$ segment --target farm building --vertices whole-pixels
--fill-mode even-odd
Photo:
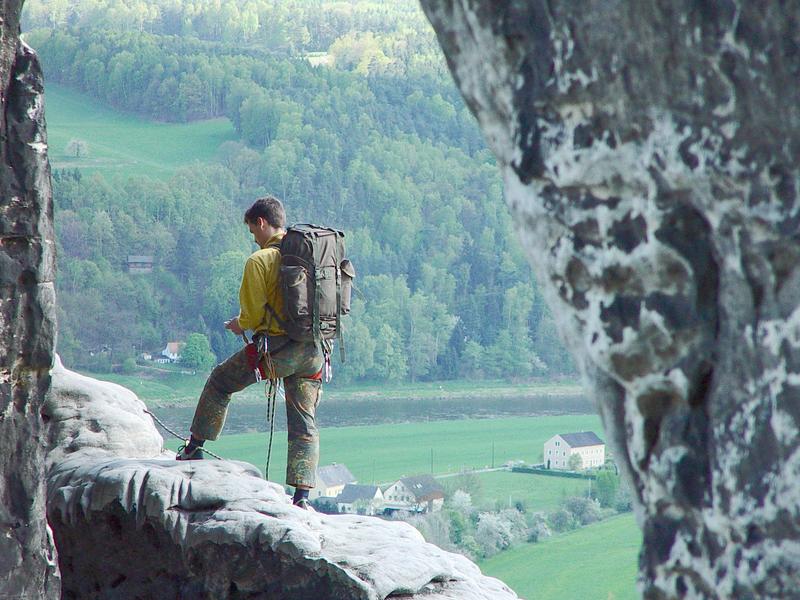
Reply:
[[[358,482],[346,466],[342,464],[334,463],[317,468],[316,476],[316,487],[310,490],[309,497],[312,500],[322,497],[327,497],[336,498],[343,490],[347,484],[353,484]]]
[[[180,355],[182,350],[185,345],[185,342],[173,341],[167,343],[166,347],[161,351],[161,356],[166,358],[170,362],[176,362],[180,360]]]
[[[407,510],[413,512],[433,512],[441,509],[444,501],[444,491],[440,484],[430,475],[421,475],[402,478],[387,488],[384,494],[386,506],[389,510]]]
[[[544,443],[544,463],[547,469],[570,469],[570,458],[575,455],[580,456],[580,463],[576,466],[581,469],[600,467],[605,463],[605,443],[593,432],[577,432],[571,433],[557,434]]]
[[[384,498],[382,491],[378,486],[368,485],[347,484],[339,495],[335,500],[338,512],[343,513],[374,515],[383,502]]]
[[[129,255],[127,258],[127,264],[128,272],[133,274],[140,273],[152,273],[154,261],[153,256],[139,256]]]

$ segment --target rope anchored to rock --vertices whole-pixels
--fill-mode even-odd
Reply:
[[[148,414],[166,431],[175,437],[183,442],[186,442],[185,438],[180,435],[170,428],[158,418],[155,414],[148,410],[144,408],[144,412]],[[203,452],[206,453],[219,460],[227,460],[204,447],[203,448]]]

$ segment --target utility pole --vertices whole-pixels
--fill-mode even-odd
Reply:
[[[493,440],[492,445],[492,454],[491,467],[494,468],[495,466],[495,443]]]
[[[430,449],[431,457],[431,474],[435,473],[434,472],[434,455],[433,448]]]

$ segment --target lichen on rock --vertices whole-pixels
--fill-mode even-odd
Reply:
[[[498,159],[517,230],[565,339],[576,355],[589,390],[595,398],[616,458],[635,490],[635,507],[645,535],[641,559],[641,589],[646,597],[789,597],[796,593],[800,574],[800,485],[785,482],[800,481],[800,350],[795,333],[800,301],[800,181],[797,158],[800,154],[800,52],[800,5],[775,1],[755,3],[730,1],[707,3],[422,0],[456,81]]]
[[[44,465],[46,426],[39,414],[49,382],[55,335],[54,244],[49,164],[47,158],[41,70],[34,52],[19,40],[19,16],[21,1],[8,0],[0,13],[0,597],[57,598],[59,593],[58,572],[54,546],[44,516]]]

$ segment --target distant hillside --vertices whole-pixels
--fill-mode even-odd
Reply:
[[[290,13],[282,2],[260,1],[249,5],[257,14],[248,44],[225,29],[241,22],[232,18],[219,30],[214,4],[141,2],[122,18],[123,3],[100,4],[83,0],[65,7],[53,0],[36,0],[28,5],[28,40],[40,53],[49,85],[57,83],[50,98],[56,220],[59,248],[59,349],[67,365],[98,371],[133,369],[136,354],[161,351],[168,341],[182,341],[195,332],[205,336],[219,359],[238,348],[241,341],[222,330],[222,322],[236,313],[238,287],[244,260],[253,247],[241,222],[243,210],[258,196],[273,192],[286,202],[290,222],[319,222],[344,229],[359,288],[346,332],[349,361],[336,367],[340,382],[408,382],[453,379],[525,379],[575,373],[518,245],[502,196],[502,181],[475,123],[447,73],[430,28],[414,2],[391,4],[293,1]],[[152,273],[129,273],[128,256],[152,258]],[[312,66],[309,54],[328,56],[325,66]],[[270,45],[281,30],[289,42]]]
[[[159,123],[135,114],[125,113],[112,109],[106,103],[62,85],[53,82],[47,84],[45,96],[50,161],[53,169],[69,169],[78,168],[85,173],[98,172],[108,176],[147,176],[168,179],[178,167],[189,165],[195,161],[207,162],[213,160],[221,144],[238,138],[229,120],[223,117],[189,123]],[[80,156],[68,151],[68,146],[73,139],[86,142],[86,151]]]

